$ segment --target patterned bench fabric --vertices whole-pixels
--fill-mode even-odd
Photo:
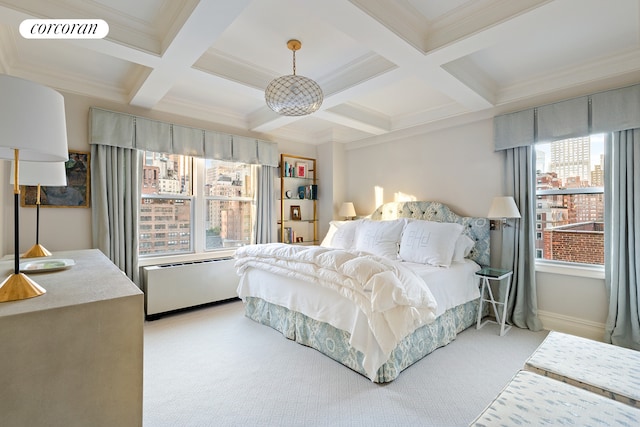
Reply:
[[[338,329],[326,323],[320,322],[299,313],[254,297],[247,297],[245,303],[245,315],[249,318],[279,331],[287,338],[315,349],[355,371],[366,376],[362,366],[363,354],[349,346],[349,333]],[[436,349],[453,341],[457,334],[475,323],[478,309],[478,300],[474,300],[446,311],[433,322],[418,329],[404,339],[392,352],[387,362],[380,367],[374,382],[383,383],[392,381],[406,368]]]
[[[525,369],[602,395],[609,398],[640,408],[640,352],[571,335],[552,331],[525,364]]]
[[[524,426],[568,425],[585,427],[628,426],[640,426],[640,410],[576,387],[527,371],[520,371],[493,401],[475,420],[471,422],[470,426],[503,426],[507,427]]]

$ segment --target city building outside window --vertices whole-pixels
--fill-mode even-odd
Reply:
[[[177,227],[188,229],[191,237],[193,214],[193,192],[192,187],[193,159],[187,156],[151,152],[147,151],[144,156],[142,190],[142,197],[139,218],[139,256],[161,255],[192,252],[193,248],[191,239],[185,239],[184,244],[176,244],[174,239],[166,232]]]
[[[252,235],[254,211],[254,200],[253,187],[254,167],[247,164],[206,159],[204,169],[205,230],[205,250],[236,247],[250,244]]]
[[[248,164],[229,162],[163,153],[145,152],[143,170],[142,197],[139,218],[139,255],[143,257],[191,253],[236,247],[251,243],[255,208],[253,189],[255,167]]]
[[[545,260],[596,265],[604,265],[604,134],[568,139],[535,145],[536,163],[536,237],[536,258]]]

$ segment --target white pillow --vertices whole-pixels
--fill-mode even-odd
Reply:
[[[325,247],[331,247],[331,244],[333,237],[338,229],[345,221],[330,221],[330,227],[327,233],[324,238],[320,244],[320,246]]]
[[[460,262],[464,260],[470,253],[475,243],[471,238],[463,234],[461,234],[456,242],[452,259],[453,262]]]
[[[327,234],[321,243],[321,246],[326,247],[342,249],[352,249],[354,244],[355,235],[358,224],[363,220],[356,220],[352,221],[330,221],[330,228]]]
[[[356,231],[355,242],[355,249],[368,252],[376,255],[394,260],[398,260],[398,248],[403,230],[406,223],[406,219],[399,219],[397,220],[380,221],[372,220],[362,220]]]
[[[456,242],[463,230],[463,226],[456,223],[444,223],[421,220],[414,220],[407,223],[404,230],[400,244],[399,256],[404,261],[427,264],[444,267],[449,267],[452,261],[454,251]]]

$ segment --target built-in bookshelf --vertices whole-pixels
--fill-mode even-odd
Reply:
[[[281,154],[279,169],[279,204],[280,208],[278,218],[278,241],[293,244],[318,244],[317,189],[316,159],[288,154]]]

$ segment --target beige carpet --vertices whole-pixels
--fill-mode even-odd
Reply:
[[[144,427],[173,426],[466,426],[501,390],[545,337],[547,332],[535,333],[513,327],[503,338],[497,335],[497,326],[490,324],[478,331],[473,327],[461,333],[454,342],[432,353],[406,370],[394,381],[385,385],[376,384],[316,351],[286,339],[278,332],[244,317],[242,303],[235,301],[168,316],[145,324],[144,390]]]

